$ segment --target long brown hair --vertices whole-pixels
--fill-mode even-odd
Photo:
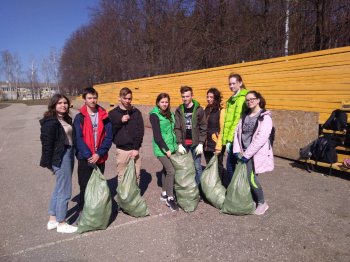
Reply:
[[[170,107],[171,107],[170,104],[170,98],[169,94],[165,93],[160,93],[157,97],[156,101],[156,105],[159,109],[162,115],[163,115],[172,122],[171,112]],[[164,99],[162,98],[167,98],[169,103],[168,106],[168,108],[164,111],[163,111],[159,108],[158,103],[159,103],[161,99]]]
[[[221,106],[222,101],[222,97],[221,93],[217,88],[213,87],[209,89],[208,88],[207,94],[208,96],[208,93],[212,93],[214,96],[214,102],[212,108],[214,109],[221,110],[222,108],[222,104]]]
[[[63,116],[64,121],[65,121],[70,124],[72,124],[72,119],[69,115],[70,104],[70,100],[65,95],[61,94],[56,94],[54,95],[53,95],[49,102],[48,107],[48,112],[47,110],[44,114],[44,118],[53,117],[57,118],[56,106],[60,99],[65,98],[68,104],[68,109]]]
[[[249,94],[253,94],[255,97],[256,98],[260,100],[259,105],[259,106],[261,109],[265,109],[266,105],[266,101],[262,95],[262,94],[256,91],[249,91],[248,93],[247,91],[246,97]]]

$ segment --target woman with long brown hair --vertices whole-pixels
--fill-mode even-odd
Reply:
[[[55,94],[50,100],[48,107],[48,111],[44,112],[44,117],[40,120],[41,128],[41,133],[40,137],[42,146],[42,153],[40,162],[40,166],[47,168],[52,172],[56,180],[55,187],[51,197],[49,208],[49,220],[47,226],[48,231],[57,228],[57,232],[64,233],[74,233],[77,229],[77,228],[66,223],[66,216],[68,207],[68,203],[71,197],[72,187],[72,175],[74,163],[74,159],[73,140],[72,135],[73,131],[72,126],[72,119],[69,115],[70,101],[66,96],[59,94]]]
[[[156,106],[151,110],[150,115],[150,121],[152,126],[153,132],[153,148],[154,154],[159,160],[163,166],[162,183],[162,187],[161,200],[166,202],[167,206],[173,211],[177,211],[178,207],[174,197],[174,187],[175,171],[173,166],[170,160],[170,156],[177,150],[176,136],[174,131],[175,119],[174,114],[170,110],[170,96],[166,93],[160,93],[156,100]]]
[[[207,122],[207,138],[204,147],[204,154],[207,165],[215,153],[218,157],[219,175],[222,180],[223,176],[223,156],[225,151],[222,147],[222,132],[224,121],[225,110],[223,110],[221,105],[222,97],[221,93],[217,88],[211,87],[207,92],[207,101],[208,103],[205,109],[205,113]]]
[[[269,207],[264,198],[263,190],[258,180],[258,174],[268,172],[274,170],[274,159],[270,136],[273,131],[273,124],[271,114],[271,112],[265,109],[266,102],[263,96],[258,91],[249,91],[245,97],[245,101],[248,109],[242,116],[235,131],[235,135],[233,147],[233,153],[236,159],[247,164],[247,173],[253,198],[257,203],[256,209],[254,214],[259,215],[263,215]]]

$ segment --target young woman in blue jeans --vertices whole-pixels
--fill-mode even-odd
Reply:
[[[40,137],[42,146],[42,152],[40,166],[47,168],[54,174],[56,181],[55,187],[51,197],[49,208],[49,220],[47,226],[47,230],[57,229],[57,232],[64,233],[74,233],[77,229],[77,228],[66,223],[65,219],[66,217],[68,207],[68,203],[71,197],[72,187],[72,175],[74,163],[74,155],[72,133],[72,119],[69,115],[70,101],[66,96],[59,94],[55,94],[50,100],[47,111],[44,113],[44,117],[40,121],[41,129],[41,133]]]

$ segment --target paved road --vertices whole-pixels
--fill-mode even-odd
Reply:
[[[28,106],[21,104],[15,104],[0,110],[0,257],[0,261],[350,261],[350,181],[344,177],[327,177],[317,173],[310,174],[291,165],[289,161],[276,158],[276,168],[274,172],[260,176],[260,180],[270,207],[265,216],[232,216],[222,214],[217,210],[202,201],[195,212],[188,214],[182,211],[172,213],[159,199],[160,188],[158,187],[156,172],[160,171],[160,163],[152,156],[151,145],[151,130],[147,129],[144,140],[143,155],[143,184],[146,190],[144,196],[151,212],[150,217],[135,219],[120,212],[107,230],[81,234],[62,234],[46,230],[48,201],[54,184],[54,179],[48,171],[38,166],[40,154],[39,127],[38,121],[45,110],[45,106]],[[106,172],[114,172],[114,148],[107,163]],[[78,193],[76,170],[73,179],[73,197]],[[75,202],[71,202],[69,207],[74,210]]]

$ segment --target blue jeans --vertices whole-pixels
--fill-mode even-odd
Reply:
[[[74,164],[74,152],[73,148],[66,148],[64,153],[60,167],[53,166],[54,174],[56,178],[56,182],[54,190],[52,194],[50,203],[49,208],[49,216],[56,216],[56,221],[61,222],[65,220],[67,212],[68,207],[68,203],[71,197],[72,189],[72,175]]]
[[[233,177],[234,171],[235,171],[235,167],[237,163],[237,159],[234,157],[232,149],[228,151],[227,157],[226,168],[227,172],[226,173],[226,177],[224,180],[224,186],[227,188],[229,185]]]
[[[201,184],[200,183],[200,179],[202,174],[201,157],[201,154],[197,156],[196,155],[195,151],[196,147],[186,146],[185,147],[185,148],[187,152],[191,151],[192,156],[194,160],[195,168],[196,172],[195,179],[197,185]]]

